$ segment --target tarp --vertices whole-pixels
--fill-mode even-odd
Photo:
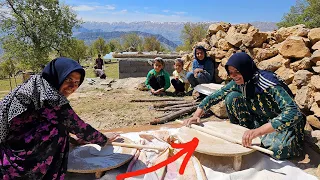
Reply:
[[[243,179],[248,180],[262,180],[266,179],[279,180],[287,179],[293,180],[298,179],[309,180],[316,180],[317,178],[305,172],[297,167],[292,163],[288,161],[282,161],[276,160],[266,155],[259,152],[255,152],[248,155],[243,156],[242,165],[242,171],[234,171],[232,168],[232,164],[225,163],[225,158],[221,157],[217,157],[207,158],[206,161],[200,161],[204,170],[206,178],[210,180],[212,179],[223,180],[239,180]],[[175,128],[165,129],[153,131],[139,132],[135,132],[120,134],[125,137],[129,138],[137,143],[141,142],[146,140],[138,135],[145,134],[151,134],[158,137],[162,134],[165,136],[175,135],[179,130]],[[115,169],[107,172],[101,179],[105,180],[110,179],[115,179],[118,174],[124,173],[128,170],[128,165]],[[69,173],[66,178],[70,180],[77,179],[79,180],[84,179],[95,179],[94,175],[74,174]],[[158,155],[151,151],[144,151],[145,157],[147,159],[143,160],[147,162],[152,162]],[[162,172],[155,172],[146,176],[134,177],[137,179],[144,179],[151,176],[154,180],[155,175]],[[156,140],[153,140],[148,142],[155,145],[166,146],[170,145]],[[165,176],[164,179],[184,179],[177,176],[177,171],[175,174],[176,176]],[[147,164],[141,164],[136,166],[146,167],[149,165]],[[139,169],[139,167],[133,168],[131,169],[134,170]],[[197,179],[202,175],[196,175]],[[141,163],[143,161],[137,161]]]

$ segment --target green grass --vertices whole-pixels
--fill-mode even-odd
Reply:
[[[119,65],[118,61],[114,60],[106,64],[105,65],[105,72],[108,78],[120,79],[119,78]],[[10,92],[11,91],[9,79],[4,79],[0,80],[0,99]],[[91,67],[86,68],[86,78],[94,78],[95,76],[92,66],[92,65],[87,64]],[[16,79],[17,85],[21,84],[23,80],[22,81],[22,76],[17,76]],[[16,86],[14,79],[11,79],[11,84],[13,90]]]
[[[108,78],[120,79],[119,78],[119,65],[118,61],[114,60],[106,64],[105,65],[105,72]],[[94,65],[88,64],[89,67],[85,69],[86,71],[86,78],[93,78],[95,77],[93,66]]]
[[[5,91],[9,92],[11,90],[10,87],[10,83],[9,79],[3,79],[5,80],[0,80],[0,92]],[[22,83],[22,78],[23,77],[19,76],[16,79],[17,85],[18,85]],[[15,83],[14,79],[11,79],[11,85],[13,90],[16,87],[16,83]]]

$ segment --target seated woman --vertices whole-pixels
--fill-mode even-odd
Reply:
[[[245,53],[241,52],[232,55],[228,61],[225,67],[229,75],[233,80],[219,90],[205,98],[200,104],[192,118],[184,120],[184,124],[188,126],[193,123],[200,123],[200,118],[203,112],[207,110],[213,105],[217,104],[221,100],[225,99],[226,106],[229,118],[231,123],[237,124],[252,129],[245,132],[242,138],[242,144],[246,147],[250,146],[254,138],[261,136],[262,145],[274,152],[274,158],[279,159],[283,159],[303,155],[303,150],[304,128],[306,119],[293,99],[293,95],[288,86],[281,81],[274,73],[258,69],[250,56]]]
[[[198,84],[211,83],[213,79],[214,75],[214,64],[211,58],[209,57],[207,57],[206,50],[203,46],[197,46],[195,49],[194,54],[195,58],[193,61],[192,68],[192,72],[188,72],[187,74],[187,78],[192,87],[194,87],[198,85]]]
[[[67,168],[69,145],[69,133],[73,133],[79,138],[83,140],[98,144],[102,146],[116,138],[119,134],[112,134],[107,137],[80,119],[71,107],[67,98],[70,95],[82,84],[85,76],[85,71],[76,61],[66,58],[57,58],[50,62],[43,70],[41,75],[36,75],[32,76],[25,82],[10,93],[0,103],[0,179],[64,179]]]

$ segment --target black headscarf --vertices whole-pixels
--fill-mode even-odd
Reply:
[[[204,53],[204,59],[203,59],[204,61],[207,57],[206,49],[202,46],[196,46],[194,51],[194,55],[195,59],[201,62],[202,61],[198,59],[196,55],[196,50],[199,49],[197,50],[202,50]]]
[[[79,72],[81,75],[80,81],[80,85],[81,85],[83,81],[85,76],[85,72],[81,65],[75,61],[71,59],[64,57],[60,57],[53,60],[45,66],[45,67],[42,72],[42,77],[47,81],[55,88],[59,90],[62,84],[68,75],[73,72]]]
[[[240,72],[244,79],[244,84],[240,86],[242,90],[243,95],[250,98],[254,97],[255,94],[259,94],[263,93],[263,91],[270,87],[278,85],[282,86],[288,93],[290,95],[293,97],[293,95],[291,91],[288,87],[282,80],[277,77],[275,73],[268,71],[258,69],[253,60],[249,55],[243,52],[239,52],[232,55],[229,59],[225,66],[226,70],[229,75],[228,66],[232,66],[238,70]]]
[[[16,88],[5,97],[0,103],[0,144],[6,141],[6,137],[9,132],[10,122],[11,120],[26,111],[31,110],[31,111],[40,109],[47,105],[52,107],[61,106],[69,103],[65,96],[60,93],[59,92],[60,87],[67,76],[72,72],[79,72],[81,75],[80,85],[84,79],[85,73],[84,69],[75,61],[71,59],[65,58],[57,58],[47,64],[42,73],[42,75],[35,75],[31,76],[28,80]]]

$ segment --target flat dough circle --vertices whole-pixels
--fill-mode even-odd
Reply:
[[[89,147],[90,145],[89,152],[90,154],[96,156],[108,156],[121,151],[120,148],[122,147],[118,146],[115,146],[107,145],[103,147],[100,146],[96,144],[88,144]]]

